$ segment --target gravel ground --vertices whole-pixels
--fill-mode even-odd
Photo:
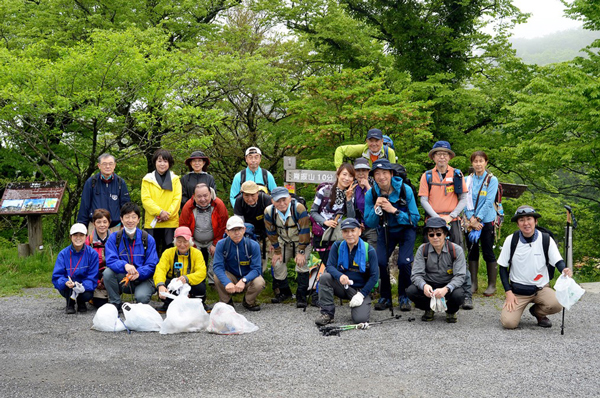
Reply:
[[[565,336],[560,335],[560,313],[550,317],[555,326],[549,330],[537,327],[533,318],[526,312],[518,329],[511,331],[502,330],[499,321],[501,299],[476,298],[474,311],[460,311],[458,324],[447,324],[441,315],[430,323],[420,322],[421,310],[404,313],[399,321],[373,326],[370,330],[344,331],[340,337],[322,337],[313,322],[318,310],[311,307],[304,313],[292,304],[264,305],[259,313],[250,313],[238,304],[236,309],[261,328],[256,333],[236,336],[222,336],[205,333],[162,335],[155,333],[106,333],[90,330],[94,313],[66,315],[62,298],[49,289],[29,289],[24,296],[0,298],[0,347],[2,358],[0,365],[0,395],[7,397],[93,397],[114,394],[130,397],[320,397],[387,396],[430,397],[436,396],[453,397],[497,396],[508,397],[576,397],[598,396],[599,376],[596,364],[600,354],[599,294],[587,294],[566,315]],[[336,323],[351,323],[347,304],[336,312]],[[372,312],[372,321],[387,319],[390,312]],[[408,323],[409,315],[418,319]]]

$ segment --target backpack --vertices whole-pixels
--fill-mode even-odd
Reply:
[[[290,193],[290,196],[299,203],[301,203],[307,210],[308,211],[306,200],[304,197],[300,196],[295,193]]]
[[[463,186],[462,182],[463,180],[463,176],[462,172],[458,169],[454,169],[453,183],[454,189],[454,193],[458,196],[462,195],[462,190]],[[432,185],[446,185],[442,183],[432,183],[432,169],[426,171],[426,181],[428,185],[428,192],[430,192]]]
[[[144,230],[142,230],[142,242],[144,250],[144,255],[145,257],[146,253],[148,246],[148,232]],[[116,238],[117,246],[117,254],[121,253],[120,252],[120,245],[122,240],[124,229],[122,229],[117,232]]]
[[[268,172],[265,168],[261,168],[263,181],[264,184],[258,184],[257,182],[257,185],[265,187],[267,190],[266,194],[267,193],[269,193],[268,186]],[[240,172],[240,187],[246,180],[246,169],[245,169],[241,171]],[[236,197],[236,198],[241,195],[241,190]]]
[[[392,163],[393,172],[394,176],[398,176],[403,179],[403,183],[407,185],[412,189],[414,198],[418,197],[416,188],[415,187],[408,176],[406,168],[402,165],[397,163]],[[406,199],[406,194],[404,190],[401,194],[401,198]]]
[[[449,244],[453,242],[450,242],[447,238],[445,243],[447,248],[450,253],[453,264],[457,257],[456,252],[456,250],[454,244]],[[429,245],[431,244],[428,242],[424,244],[423,251],[423,256],[425,264],[427,263],[428,257]]]
[[[118,181],[118,195],[120,198],[122,188],[123,180],[122,178],[115,174],[114,174],[116,181],[117,183]],[[100,177],[99,178],[99,174],[96,174],[92,176],[91,185],[92,191],[92,193],[94,189]]]
[[[389,160],[388,149],[391,148],[395,150],[394,142],[393,141],[390,136],[386,135],[383,135],[383,147],[385,155],[385,158]],[[398,157],[396,155],[394,161],[397,161]]]
[[[292,199],[291,204],[292,209],[293,207],[293,211],[291,213],[292,219],[294,222],[295,226],[299,228],[299,224],[298,223],[300,216],[297,209],[298,201],[297,203],[295,199]],[[271,219],[276,228],[278,228],[276,224],[275,214],[275,210],[276,210],[274,205],[272,205],[271,215]],[[283,228],[287,229],[288,227],[287,226],[283,227]]]
[[[329,204],[331,191],[333,187],[333,183],[329,182],[323,182],[318,185],[316,189],[317,194],[322,188],[326,188],[324,192],[324,196],[317,210],[318,214]],[[319,223],[314,220],[312,216],[310,218],[312,226],[312,231],[314,236],[322,236],[324,232],[323,227]]]
[[[543,227],[536,226],[536,228],[542,235],[542,245],[548,271],[549,278],[551,281],[557,268],[549,264],[549,253],[550,238],[556,242],[554,235],[551,231]],[[512,236],[510,250],[510,254],[508,262],[508,271],[510,275],[510,268],[512,264],[512,259],[516,250],[519,240],[519,231],[515,231]]]

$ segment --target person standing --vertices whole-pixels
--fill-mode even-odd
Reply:
[[[185,160],[185,164],[188,168],[191,171],[181,178],[182,191],[181,208],[185,205],[189,199],[193,197],[196,186],[201,183],[205,184],[212,189],[213,196],[216,196],[217,192],[215,180],[213,176],[207,173],[208,166],[210,165],[210,158],[201,151],[195,151]]]
[[[182,191],[180,179],[177,175],[170,170],[174,164],[174,160],[170,152],[164,149],[158,149],[153,156],[152,162],[155,166],[155,171],[147,174],[142,180],[141,193],[142,204],[145,210],[145,218],[144,229],[153,237],[156,242],[157,253],[159,258],[167,248],[172,247],[174,239],[174,231],[179,225],[179,213]]]
[[[260,186],[267,193],[271,192],[277,186],[273,175],[268,170],[260,168],[260,164],[262,159],[262,153],[260,149],[256,147],[248,147],[245,152],[245,160],[247,164],[247,167],[235,175],[230,190],[230,202],[232,207],[235,207],[235,200],[240,195],[241,189],[241,185],[246,181],[253,181]]]
[[[365,144],[351,145],[345,145],[337,147],[334,156],[334,164],[336,168],[339,168],[346,159],[353,160],[360,157],[366,158],[371,166],[374,161],[381,159],[387,159],[392,163],[396,163],[396,157],[394,149],[384,144],[384,138],[381,130],[374,128],[368,131]]]
[[[449,161],[456,156],[447,141],[437,141],[433,146],[428,155],[435,163],[435,167],[431,170],[427,170],[421,177],[418,195],[419,195],[421,205],[425,211],[427,219],[431,217],[442,217],[450,227],[449,236],[450,241],[463,247],[463,234],[458,216],[463,210],[467,202],[468,190],[461,171],[449,166]],[[462,308],[468,310],[473,309],[471,278],[470,273],[467,269],[467,277],[464,282],[465,299]]]
[[[92,220],[95,209],[105,209],[109,211],[110,215],[110,223],[109,227],[113,231],[119,230],[120,218],[120,209],[125,203],[130,202],[130,196],[127,185],[124,180],[115,173],[116,163],[115,157],[107,152],[98,157],[98,167],[100,172],[89,178],[84,185],[83,191],[81,197],[81,202],[77,218],[77,223],[81,223],[87,226],[90,232],[93,228]]]
[[[420,217],[412,188],[405,184],[401,177],[394,175],[392,164],[386,159],[381,159],[374,162],[370,174],[375,180],[374,184],[365,197],[365,217],[366,225],[371,228],[377,228],[378,240],[376,249],[381,281],[380,289],[381,297],[375,306],[375,310],[384,310],[392,306],[392,297],[390,276],[388,270],[389,258],[397,245],[399,246],[398,263],[399,276],[398,287],[399,305],[401,311],[410,311],[412,307],[406,291],[410,284],[411,271],[417,224]]]
[[[484,151],[476,151],[471,156],[471,163],[475,173],[468,176],[466,182],[468,189],[467,203],[464,213],[468,221],[468,229],[472,231],[478,231],[479,236],[475,241],[467,239],[469,269],[472,280],[472,293],[476,292],[478,288],[479,249],[481,245],[484,261],[486,262],[488,285],[483,294],[490,297],[496,292],[497,268],[496,256],[493,251],[495,230],[494,225],[497,215],[494,205],[498,187],[498,179],[487,171],[488,157]]]

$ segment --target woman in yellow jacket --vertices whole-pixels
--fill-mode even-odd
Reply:
[[[155,238],[157,254],[160,257],[167,248],[172,247],[172,243],[174,239],[174,231],[179,225],[179,212],[182,194],[182,190],[179,176],[173,173],[170,169],[174,164],[174,160],[169,151],[162,149],[158,149],[153,156],[152,162],[155,166],[155,171],[147,174],[142,180],[141,193],[142,204],[145,210],[145,220],[144,229]]]
[[[191,286],[190,297],[202,298],[205,310],[209,309],[205,303],[206,293],[206,286],[205,282],[206,274],[206,265],[201,251],[193,247],[192,233],[188,227],[183,226],[176,229],[174,234],[175,238],[174,243],[176,247],[170,248],[164,251],[159,262],[156,267],[153,279],[160,298],[164,300],[164,305],[158,310],[165,313],[169,305],[172,300],[163,296],[162,293],[167,292],[167,287],[172,279],[178,278],[183,283],[187,283]]]

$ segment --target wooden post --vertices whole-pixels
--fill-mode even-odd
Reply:
[[[42,244],[42,216],[39,214],[34,214],[30,215],[27,215],[28,232],[28,236],[30,249],[30,253],[34,254],[39,252],[39,248]]]
[[[18,244],[18,255],[21,259],[30,255],[30,248],[28,243],[24,243],[26,244]]]

